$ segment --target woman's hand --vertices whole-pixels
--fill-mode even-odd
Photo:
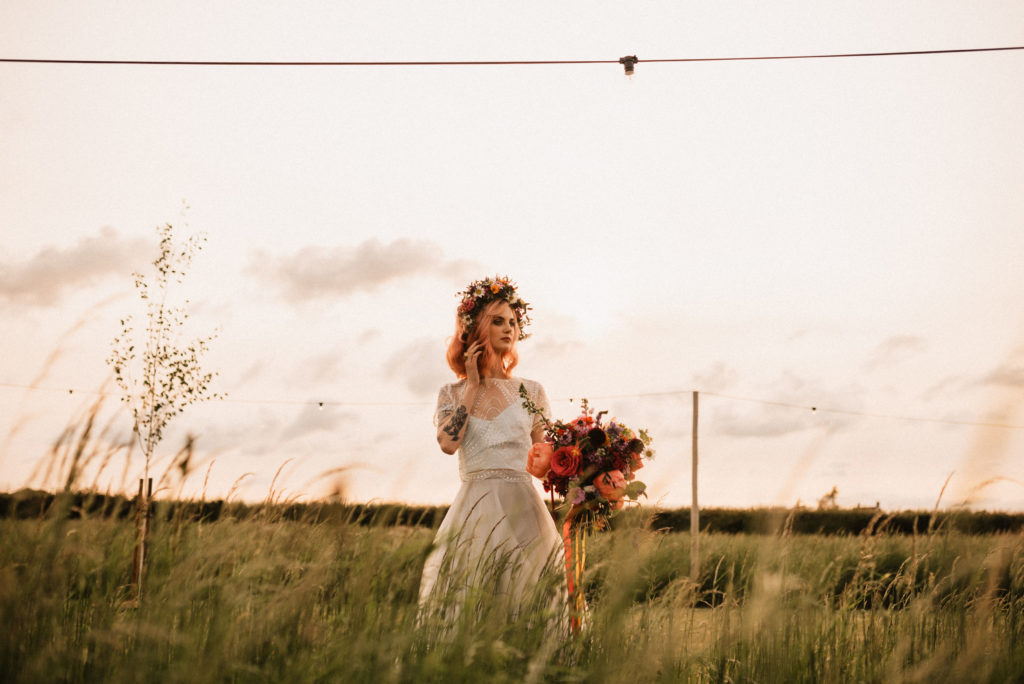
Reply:
[[[483,345],[481,341],[477,340],[472,343],[466,350],[464,356],[465,360],[467,384],[474,387],[479,386],[480,382],[480,378],[478,364],[480,356],[483,351]]]

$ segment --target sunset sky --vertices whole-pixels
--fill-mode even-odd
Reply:
[[[1024,50],[915,56],[734,62],[644,63],[645,59],[930,50],[1024,45],[1024,4],[1017,2],[544,2],[50,2],[15,0],[0,5],[0,58],[355,61],[641,59],[630,79],[619,64],[414,67],[221,67],[0,64],[0,384],[0,490],[24,486],[66,424],[110,380],[106,359],[120,319],[138,309],[130,274],[156,257],[156,225],[170,222],[180,237],[199,230],[209,237],[182,289],[192,302],[188,337],[220,331],[206,362],[227,400],[191,406],[175,423],[160,451],[165,460],[193,432],[202,465],[180,493],[198,496],[211,459],[207,496],[223,496],[241,479],[241,498],[262,499],[280,467],[276,490],[309,500],[342,485],[348,499],[448,503],[459,487],[456,460],[438,450],[431,420],[438,387],[453,378],[442,357],[454,322],[455,292],[484,275],[509,274],[534,309],[517,374],[543,383],[557,417],[572,418],[580,397],[654,436],[657,458],[643,473],[653,503],[677,507],[690,503],[691,391],[701,390],[701,505],[811,504],[836,485],[839,504],[931,509],[952,472],[942,504],[1024,510]],[[122,439],[129,429],[124,413],[114,423]],[[121,464],[98,484],[122,479]]]

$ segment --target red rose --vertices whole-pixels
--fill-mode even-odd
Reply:
[[[576,447],[570,446],[558,448],[552,455],[550,462],[551,470],[557,475],[563,477],[572,477],[578,473],[580,464],[581,456],[579,451]]]

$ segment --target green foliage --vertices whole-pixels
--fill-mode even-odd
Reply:
[[[637,501],[641,495],[646,496],[646,484],[639,481],[633,481],[628,484],[625,489],[625,498],[633,501]]]
[[[157,228],[159,239],[159,253],[154,263],[153,285],[142,273],[133,273],[135,287],[146,308],[146,328],[140,340],[135,335],[133,316],[121,320],[121,331],[112,342],[112,351],[106,362],[113,368],[115,381],[122,392],[122,400],[130,409],[133,419],[133,430],[146,460],[146,477],[154,451],[170,421],[193,403],[222,396],[211,392],[209,386],[215,374],[202,371],[201,360],[216,335],[197,338],[189,342],[179,342],[179,336],[187,321],[187,299],[180,305],[173,305],[168,299],[173,283],[181,284],[195,254],[206,239],[193,234],[180,245],[174,241],[172,225],[166,224]]]

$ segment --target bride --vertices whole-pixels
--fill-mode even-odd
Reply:
[[[486,279],[472,283],[462,292],[456,320],[456,333],[447,350],[447,362],[459,380],[441,387],[434,420],[440,449],[447,454],[457,453],[462,484],[437,533],[433,549],[425,562],[420,589],[420,606],[439,607],[450,617],[471,602],[505,600],[513,616],[540,579],[560,561],[562,543],[549,513],[525,469],[530,445],[543,440],[543,425],[523,408],[519,388],[522,383],[531,399],[549,415],[547,396],[539,383],[510,375],[518,360],[516,343],[526,337],[521,328],[528,323],[528,305],[518,296],[515,285],[506,278]]]

